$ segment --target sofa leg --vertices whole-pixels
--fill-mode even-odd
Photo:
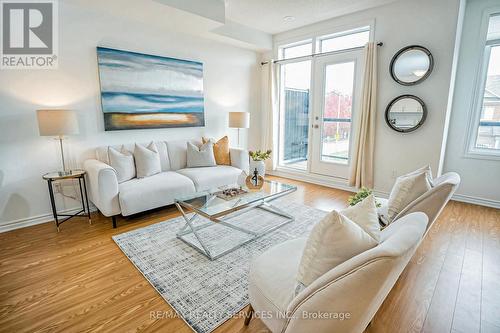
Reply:
[[[254,310],[251,304],[250,303],[249,308],[246,314],[244,324],[246,326],[248,326],[253,316]]]
[[[113,228],[116,228],[117,227],[116,222],[116,216],[112,216],[112,222]]]

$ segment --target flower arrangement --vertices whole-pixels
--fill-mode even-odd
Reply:
[[[373,192],[372,189],[366,188],[367,187],[362,187],[356,194],[351,196],[348,198],[348,202],[350,206],[353,206],[360,202],[367,197]],[[376,207],[380,207],[381,205],[380,203],[376,202]]]
[[[259,150],[255,150],[257,151],[249,151],[249,154],[253,161],[263,161],[269,159],[271,155],[272,150],[268,150],[264,152]]]

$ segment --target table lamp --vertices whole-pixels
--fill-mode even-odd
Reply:
[[[250,118],[250,114],[247,112],[229,112],[229,128],[237,128],[238,130],[238,148],[240,145],[240,129],[243,128],[249,128]]]
[[[71,174],[71,170],[66,170],[64,157],[63,140],[65,135],[74,135],[79,133],[78,122],[76,113],[74,111],[66,110],[49,110],[46,109],[42,110],[37,110],[37,116],[40,136],[55,136],[59,140],[61,153],[61,157],[63,170],[58,172],[60,176]]]

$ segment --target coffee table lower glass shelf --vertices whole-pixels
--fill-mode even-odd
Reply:
[[[295,191],[297,187],[277,182],[265,180],[261,190],[249,190],[243,186],[244,193],[231,197],[224,196],[221,189],[196,193],[186,197],[176,199],[175,204],[185,220],[185,224],[177,234],[177,237],[212,260],[219,258],[262,236],[267,234],[293,221],[294,217],[269,202]],[[264,219],[259,219],[257,213],[252,210],[258,210],[263,213],[269,213],[280,217],[269,222]]]

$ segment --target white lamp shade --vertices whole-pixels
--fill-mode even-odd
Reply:
[[[232,128],[249,128],[250,122],[250,113],[246,112],[229,112],[229,127]]]
[[[79,130],[77,116],[74,111],[66,110],[37,110],[37,116],[39,128],[39,132],[41,136],[53,136],[74,135],[79,133]]]

